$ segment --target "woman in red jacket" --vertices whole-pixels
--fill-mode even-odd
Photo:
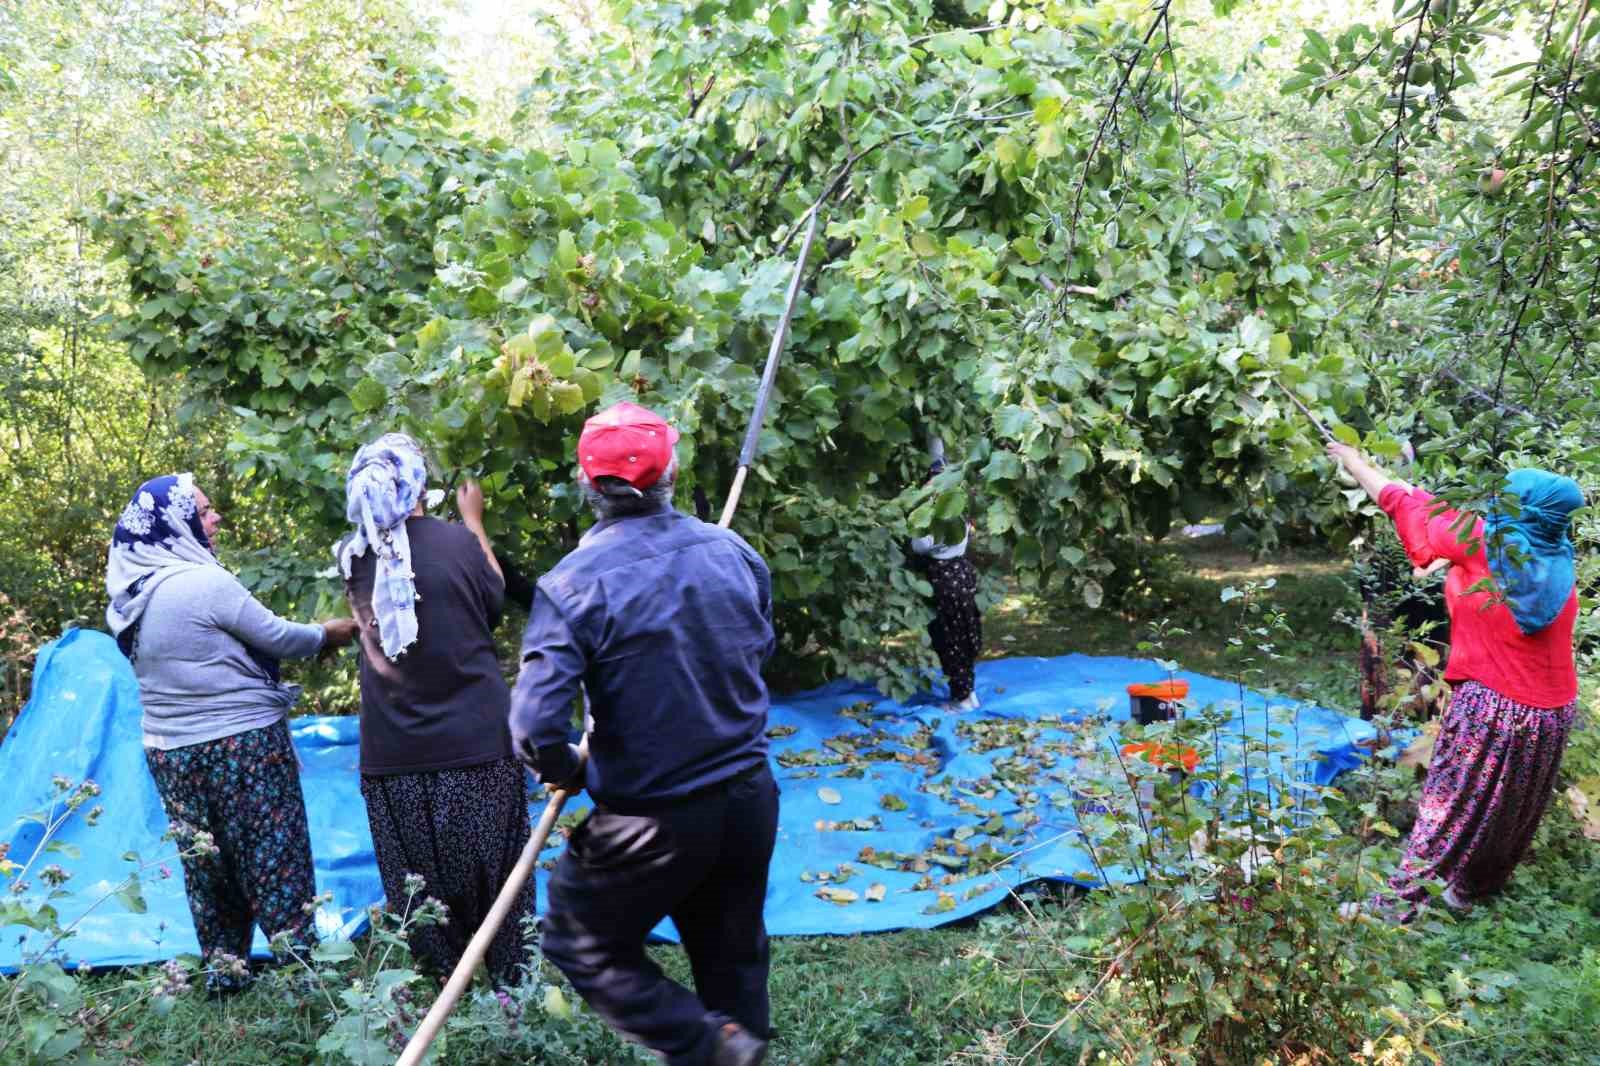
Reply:
[[[1390,882],[1391,896],[1374,898],[1375,908],[1406,921],[1428,897],[1428,882],[1442,882],[1444,903],[1460,910],[1502,889],[1527,849],[1547,805],[1576,711],[1577,682],[1572,635],[1578,610],[1569,515],[1584,504],[1581,488],[1571,479],[1539,470],[1516,470],[1507,477],[1506,494],[1517,500],[1511,515],[1499,510],[1470,523],[1423,491],[1389,477],[1350,446],[1330,442],[1327,449],[1391,518],[1412,562],[1419,568],[1448,563],[1445,593],[1451,624],[1451,648],[1444,677],[1454,685],[1451,703],[1443,717],[1405,857]]]

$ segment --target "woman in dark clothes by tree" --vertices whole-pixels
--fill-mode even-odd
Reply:
[[[510,748],[509,695],[492,642],[507,586],[482,525],[483,496],[471,480],[456,490],[461,525],[422,515],[427,466],[415,442],[401,434],[387,434],[359,451],[347,479],[348,516],[357,529],[338,550],[348,597],[361,627],[361,785],[388,904],[397,911],[408,901],[407,875],[421,876],[424,894],[441,900],[449,912],[445,925],[415,928],[410,945],[421,967],[443,974],[453,969],[522,851],[530,832],[525,774]],[[531,878],[485,957],[492,979],[499,985],[514,984],[527,960],[520,919],[535,912]]]
[[[949,684],[949,695],[943,706],[946,711],[956,713],[977,709],[980,705],[975,689],[975,664],[982,651],[982,616],[977,604],[978,578],[976,568],[968,556],[970,523],[958,545],[938,544],[931,535],[915,538],[910,542],[908,559],[913,568],[924,574],[932,585],[935,615],[928,628],[931,641]],[[932,478],[945,469],[941,443],[935,449],[928,476]]]

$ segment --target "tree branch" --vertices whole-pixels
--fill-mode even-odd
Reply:
[[[1472,396],[1489,404],[1501,413],[1509,412],[1517,414],[1529,419],[1550,430],[1560,430],[1559,424],[1523,406],[1495,397],[1462,379],[1452,369],[1446,368],[1439,372]]]
[[[1172,84],[1172,106],[1175,120],[1178,124],[1178,140],[1184,173],[1184,189],[1186,194],[1193,194],[1193,177],[1192,168],[1187,154],[1186,141],[1183,130],[1183,118],[1182,93],[1178,61],[1174,51],[1170,30],[1170,16],[1165,10],[1161,19],[1164,38],[1164,47],[1163,52],[1171,64]]]
[[[1105,114],[1102,118],[1083,164],[1075,197],[1069,228],[1068,257],[1075,252],[1077,230],[1081,218],[1083,202],[1093,162],[1118,113],[1120,101],[1142,56],[1146,54],[1150,42],[1169,11],[1172,0],[1163,0],[1143,38],[1139,47],[1132,51],[1120,74]]]
[[[978,34],[1006,28],[1004,23],[995,23],[974,27],[959,27],[930,33],[907,40],[908,46],[913,46],[925,41],[942,36],[960,33],[971,33]]]
[[[1046,277],[1042,276],[1038,279],[1042,287],[1051,294],[1062,293],[1067,293],[1086,296],[1099,296],[1099,291],[1096,287],[1075,284],[1061,285]]]
[[[1415,18],[1416,29],[1403,59],[1397,80],[1400,89],[1395,121],[1391,128],[1394,132],[1389,225],[1385,263],[1370,314],[1375,316],[1383,305],[1389,289],[1400,226],[1400,184],[1406,143],[1405,126],[1410,85],[1409,76],[1419,46],[1421,42],[1430,5],[1424,2]]]
[[[690,119],[694,118],[700,106],[709,95],[715,83],[716,74],[709,75],[704,86],[698,95],[693,92],[692,83],[689,92],[690,107],[686,117]]]

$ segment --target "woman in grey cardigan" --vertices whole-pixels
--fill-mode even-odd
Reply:
[[[169,818],[185,849],[184,874],[199,944],[212,970],[207,987],[222,994],[243,988],[238,965],[219,961],[223,955],[246,960],[255,924],[269,937],[285,931],[302,943],[316,939],[309,904],[316,893],[299,769],[285,720],[300,691],[279,681],[278,660],[305,657],[352,642],[357,628],[352,619],[332,619],[317,625],[289,622],[264,608],[212,554],[210,539],[222,521],[189,473],[155,478],[142,485],[117,522],[108,556],[108,625],[132,663],[140,685],[146,758]],[[209,834],[211,846],[196,846],[195,833]]]

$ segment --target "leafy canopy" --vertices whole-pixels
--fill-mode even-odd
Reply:
[[[1314,444],[1280,389],[1326,411],[1352,405],[1366,384],[1347,341],[1329,331],[1329,293],[1314,270],[1309,233],[1275,208],[1272,154],[1230,134],[1226,75],[1178,50],[1167,8],[1019,6],[999,25],[960,27],[961,15],[898,0],[847,4],[812,18],[805,4],[614,5],[617,30],[594,49],[566,51],[527,97],[539,127],[512,145],[464,131],[465,104],[436,73],[396,69],[391,88],[354,109],[341,139],[300,138],[294,154],[299,189],[282,218],[220,219],[181,195],[147,190],[111,199],[95,230],[127,261],[134,305],[113,327],[149,369],[178,372],[239,411],[235,471],[305,498],[330,542],[341,525],[341,470],[354,446],[384,426],[405,425],[434,445],[446,476],[487,476],[499,526],[545,564],[571,543],[579,508],[569,477],[572,438],[586,411],[626,396],[659,407],[682,426],[683,497],[718,498],[729,480],[790,270],[791,238],[818,199],[827,229],[811,259],[756,470],[735,525],[773,565],[786,647],[909,692],[928,646],[889,641],[926,620],[925,585],[901,567],[901,536],[930,529],[948,538],[970,518],[1024,583],[1098,603],[1118,540],[1220,512],[1269,539]],[[923,486],[925,439],[941,436],[958,463]]]

